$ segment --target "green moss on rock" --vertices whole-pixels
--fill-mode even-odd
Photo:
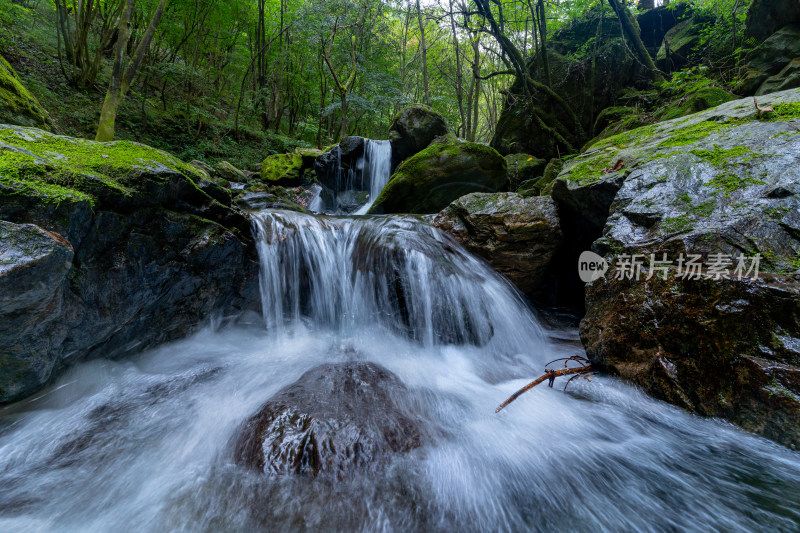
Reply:
[[[269,156],[263,160],[261,167],[261,177],[262,181],[272,184],[289,185],[299,185],[303,179],[303,173],[304,166],[303,155],[299,153],[284,153]]]
[[[48,114],[32,94],[24,86],[9,63],[0,55],[0,123],[5,123],[36,127],[48,130],[52,129],[52,122]]]
[[[466,142],[450,137],[438,139],[425,149],[403,162],[398,168],[371,208],[369,213],[433,213],[442,209],[457,198],[471,192],[494,192],[501,189],[506,179],[506,161],[495,149],[483,144]]]
[[[195,180],[201,179],[195,169],[162,151],[132,141],[120,141],[104,143],[56,135],[35,129],[0,125],[0,191],[0,195],[37,195],[46,203],[70,199],[94,203],[99,197],[129,197],[147,187],[141,176],[147,175],[153,178],[171,173],[181,175],[196,189]]]

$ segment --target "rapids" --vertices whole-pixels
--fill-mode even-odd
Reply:
[[[190,337],[120,361],[96,360],[78,364],[40,395],[0,409],[0,531],[241,531],[266,530],[415,531],[753,531],[796,531],[800,525],[800,454],[716,420],[699,418],[652,398],[610,376],[572,383],[567,391],[539,386],[496,415],[495,406],[540,373],[547,361],[581,352],[575,327],[555,324],[536,314],[506,281],[436,230],[411,217],[336,218],[275,211],[259,214],[254,224],[259,245],[263,318],[244,317],[235,325],[209,326]],[[394,460],[384,473],[335,482],[300,476],[269,476],[248,471],[232,463],[232,444],[242,423],[273,395],[319,364],[355,360],[376,362],[397,375],[408,388],[409,404],[433,441]]]

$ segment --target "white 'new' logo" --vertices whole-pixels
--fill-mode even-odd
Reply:
[[[581,253],[578,263],[580,279],[584,282],[588,283],[603,277],[609,267],[608,263],[604,258],[593,252],[589,251],[585,251]]]

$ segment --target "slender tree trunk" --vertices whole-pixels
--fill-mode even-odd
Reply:
[[[473,65],[473,75],[475,83],[473,102],[474,107],[473,112],[472,129],[469,137],[471,141],[475,141],[478,127],[480,98],[481,85],[480,74],[480,36],[478,35],[475,39],[473,45],[474,60]]]
[[[461,123],[460,135],[465,136],[466,134],[467,123],[463,101],[464,97],[463,92],[463,79],[460,49],[453,11],[453,0],[449,1],[449,12],[451,27],[453,38],[454,51],[456,60],[456,84],[455,82],[456,95]]]
[[[120,34],[119,39],[115,46],[115,57],[111,80],[102,108],[95,141],[105,142],[113,140],[114,136],[116,114],[135,76],[152,39],[165,7],[166,0],[160,0],[155,12],[145,32],[124,73],[122,74],[124,55],[130,36],[129,25],[135,0],[128,0],[120,22]]]
[[[663,77],[660,71],[656,67],[649,53],[643,43],[641,39],[637,24],[626,7],[617,0],[607,0],[619,19],[625,35],[632,44],[638,60],[648,70],[652,80],[656,82],[663,81]]]
[[[548,54],[547,47],[547,33],[544,0],[538,0],[537,8],[538,12],[538,21],[539,33],[541,41],[541,47],[542,61],[545,77],[546,84],[551,87],[552,87]]]
[[[423,84],[424,98],[424,103],[430,107],[430,98],[428,78],[427,51],[424,22],[420,6],[420,0],[416,0],[416,5],[417,15],[420,31],[420,44],[422,63]]]

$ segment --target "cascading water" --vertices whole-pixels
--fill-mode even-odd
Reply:
[[[518,294],[502,279],[447,238],[413,218],[383,217],[348,219],[270,211],[256,219],[265,324],[209,330],[125,361],[91,361],[78,365],[40,396],[0,410],[0,531],[243,531],[266,530],[411,531],[675,531],[796,531],[800,522],[800,455],[716,420],[702,419],[652,399],[611,377],[573,384],[567,393],[541,386],[495,416],[494,407],[540,371],[545,362],[580,351],[574,328],[543,329]],[[385,470],[339,481],[303,476],[254,473],[234,463],[231,445],[246,419],[274,394],[320,364],[353,361],[376,362],[398,376],[407,388],[408,402],[430,438],[414,452],[398,455]]]
[[[369,181],[369,201],[356,212],[356,214],[365,214],[377,198],[390,179],[391,173],[391,160],[392,154],[390,141],[386,140],[366,140],[365,153],[366,177]]]
[[[364,152],[352,168],[346,168],[342,163],[341,151],[337,151],[336,170],[335,179],[332,185],[333,189],[328,191],[329,197],[326,201],[322,199],[313,206],[312,210],[319,212],[365,214],[389,180],[391,175],[391,143],[387,140],[378,140],[364,139]]]

